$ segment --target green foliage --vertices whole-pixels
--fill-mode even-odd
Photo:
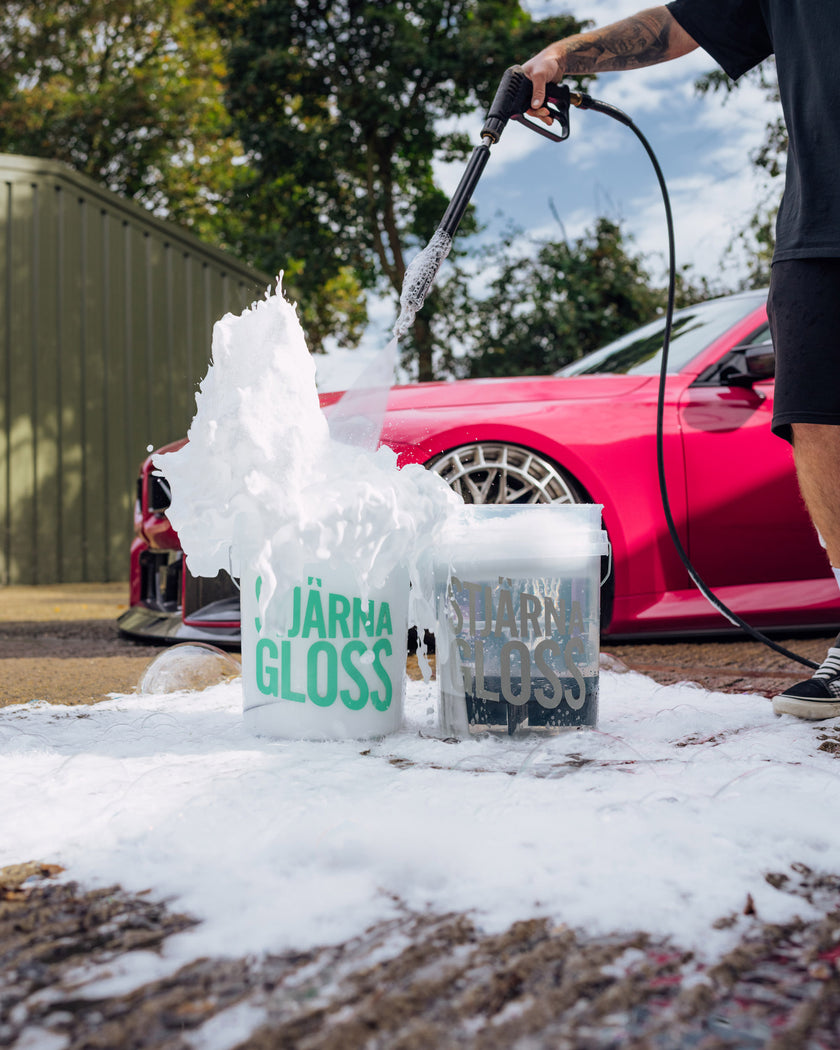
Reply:
[[[444,283],[439,291],[445,316],[450,319],[447,334],[449,345],[459,350],[460,360],[451,355],[446,363],[451,372],[473,376],[495,376],[550,373],[656,316],[665,306],[666,292],[655,288],[640,255],[633,254],[620,225],[600,217],[593,228],[571,242],[564,238],[535,245],[521,241],[521,236],[511,231],[502,243],[488,247],[483,254],[481,271],[494,274],[483,297],[475,298],[463,267],[459,267],[456,278]],[[693,285],[686,274],[681,274],[680,301],[707,297],[710,288]]]
[[[38,0],[7,0],[0,12],[0,150],[60,160],[165,216],[190,224],[205,235],[214,230],[214,213],[232,178],[231,160],[240,152],[228,129],[221,88],[223,69],[219,45],[213,34],[194,25],[188,0],[61,0],[47,5]]]
[[[358,341],[366,319],[359,278],[346,264],[332,268],[303,295],[305,260],[319,257],[318,231],[300,231],[309,236],[307,252],[285,254],[276,267],[276,228],[266,234],[274,221],[274,185],[256,185],[224,103],[224,54],[216,31],[195,16],[192,0],[64,0],[46,5],[39,0],[8,0],[0,12],[0,151],[57,159],[165,217],[190,227],[196,234],[256,265],[274,256],[269,271],[286,267],[286,289],[304,303],[301,316],[313,349],[319,350],[327,334],[338,335],[351,344]],[[281,187],[282,198],[294,201],[298,187]],[[236,209],[234,201],[248,200],[248,208]],[[269,238],[273,251],[260,251]]]
[[[262,267],[290,271],[302,301],[348,266],[368,288],[382,279],[397,294],[404,276],[407,251],[412,254],[429,238],[448,204],[434,179],[433,161],[466,157],[469,139],[452,128],[452,121],[489,104],[504,68],[579,26],[569,15],[536,23],[515,0],[314,0],[304,4],[281,0],[197,0],[197,7],[222,38],[228,67],[227,104],[253,169],[254,178],[238,187],[236,210],[251,217],[242,232],[263,231],[252,249]],[[435,320],[431,301],[414,331],[420,378],[431,378]],[[468,216],[463,233],[475,225]]]

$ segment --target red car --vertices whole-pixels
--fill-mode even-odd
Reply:
[[[416,461],[439,473],[468,503],[591,502],[603,504],[603,522],[612,545],[613,569],[602,589],[602,624],[604,637],[659,636],[735,630],[693,586],[668,534],[657,478],[655,428],[663,323],[658,319],[550,376],[426,383],[392,388],[381,441],[396,451],[400,465]],[[774,360],[766,317],[766,293],[755,291],[714,300],[676,312],[670,353],[664,416],[664,458],[671,509],[683,543],[698,573],[728,606],[758,628],[837,627],[840,623],[840,594],[799,496],[789,446],[771,434]],[[177,537],[166,518],[169,495],[165,481],[153,472],[150,456],[141,467],[131,561],[130,608],[118,622],[126,636],[169,641],[202,640],[235,647],[239,641],[239,603],[235,584],[224,573],[214,580],[198,580],[186,572]],[[326,410],[337,394],[321,398]]]

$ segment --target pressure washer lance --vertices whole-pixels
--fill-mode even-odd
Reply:
[[[546,90],[546,107],[560,127],[560,134],[523,115],[531,107],[533,84],[519,65],[506,69],[487,115],[481,134],[482,143],[475,147],[457,188],[438,227],[426,247],[407,267],[400,296],[400,314],[393,331],[398,340],[410,329],[417,311],[421,308],[438,272],[452,245],[452,241],[490,156],[490,147],[498,141],[509,120],[514,119],[553,141],[562,141],[569,136],[569,104],[579,105],[566,85],[548,84]]]
[[[628,115],[617,108],[581,92],[573,92],[565,85],[547,84],[544,105],[560,127],[560,134],[525,116],[533,97],[533,84],[521,66],[513,66],[505,71],[481,132],[482,145],[476,146],[442,220],[425,249],[407,267],[400,299],[401,310],[394,329],[395,339],[400,339],[410,328],[417,312],[422,306],[441,265],[451,249],[452,240],[488,160],[491,146],[497,142],[509,120],[513,119],[553,141],[562,141],[569,137],[569,106],[596,111],[617,120],[633,132],[645,150],[655,171],[664,204],[669,246],[669,281],[657,404],[656,435],[657,462],[661,500],[668,530],[677,553],[691,580],[712,606],[732,624],[776,652],[811,669],[817,664],[773,641],[745,621],[725,605],[699,576],[682,544],[672,515],[665,477],[663,440],[665,384],[675,299],[676,269],[673,219],[667,187],[661,167],[650,143]]]
[[[570,136],[569,106],[597,110],[633,128],[632,121],[622,111],[580,92],[571,92],[567,85],[547,84],[544,105],[560,129],[559,133],[551,130],[540,122],[525,115],[533,99],[533,84],[520,65],[506,69],[488,112],[481,134],[482,143],[475,147],[457,188],[438,227],[427,245],[407,266],[400,297],[400,313],[393,330],[396,338],[400,339],[408,332],[429,291],[442,264],[451,249],[452,241],[490,156],[490,147],[498,142],[509,120],[513,119],[552,141],[561,142]]]

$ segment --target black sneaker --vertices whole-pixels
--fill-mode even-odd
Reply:
[[[788,714],[804,719],[819,720],[840,716],[840,637],[835,642],[835,647],[830,648],[826,658],[811,678],[792,686],[781,694],[773,698],[773,708],[775,715]]]

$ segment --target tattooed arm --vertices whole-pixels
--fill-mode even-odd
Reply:
[[[679,57],[695,49],[697,44],[664,7],[653,7],[605,27],[577,34],[551,44],[524,64],[523,68],[534,84],[533,112],[543,117],[538,111],[544,99],[545,83],[559,81],[568,73],[596,73],[640,68]]]

